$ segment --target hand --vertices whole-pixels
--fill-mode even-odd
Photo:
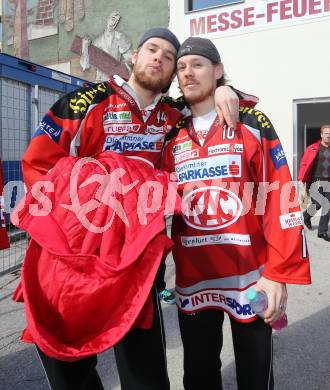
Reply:
[[[266,293],[268,300],[268,307],[264,314],[264,321],[270,325],[279,319],[283,316],[286,310],[287,302],[288,295],[287,294],[286,284],[274,281],[261,277],[255,286],[256,291],[263,291]]]
[[[230,128],[236,129],[236,124],[239,119],[239,98],[235,92],[233,91],[231,87],[225,86],[221,86],[216,89],[215,94],[215,107],[220,121],[220,125],[223,125],[225,122]]]

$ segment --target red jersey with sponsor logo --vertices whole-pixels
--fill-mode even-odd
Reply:
[[[81,89],[67,94],[54,104],[43,118],[22,160],[23,171],[25,182],[29,186],[50,170],[61,157],[72,155],[82,157],[88,156],[93,157],[104,151],[110,151],[146,160],[156,167],[159,165],[160,157],[165,135],[187,111],[185,104],[182,99],[176,100],[162,96],[146,119],[143,111],[138,106],[134,99],[121,87],[113,79],[108,82],[97,84],[87,89]]]
[[[223,309],[239,321],[250,321],[256,318],[245,296],[246,289],[257,282],[261,275],[271,280],[288,283],[310,284],[310,273],[308,257],[300,210],[282,146],[270,121],[262,112],[249,108],[240,108],[240,122],[236,131],[218,125],[217,118],[208,132],[202,147],[189,119],[180,122],[168,136],[163,158],[163,168],[177,173],[178,189],[183,201],[182,215],[177,215],[173,217],[172,236],[175,243],[173,254],[176,265],[176,286],[179,309],[187,313],[209,308]]]

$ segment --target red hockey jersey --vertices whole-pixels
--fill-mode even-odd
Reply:
[[[25,183],[30,186],[50,170],[60,158],[70,155],[82,157],[94,157],[105,151],[109,151],[146,160],[156,167],[158,166],[165,135],[187,111],[185,104],[182,99],[176,100],[163,96],[158,99],[147,120],[143,118],[143,113],[133,98],[120,86],[113,79],[108,82],[94,85],[88,89],[80,89],[67,94],[54,104],[42,119],[22,160],[22,164]]]
[[[163,168],[176,173],[178,180],[178,189],[183,199],[183,208],[182,215],[173,216],[172,237],[175,243],[173,254],[176,265],[176,287],[179,309],[187,313],[209,308],[223,309],[239,321],[251,321],[256,317],[245,297],[245,292],[249,287],[257,282],[261,275],[271,280],[288,283],[310,284],[310,273],[308,257],[300,210],[282,146],[270,121],[262,112],[249,108],[240,108],[240,123],[236,131],[226,127],[219,127],[216,119],[208,133],[203,146],[199,144],[190,120],[181,121],[168,136],[163,158]]]

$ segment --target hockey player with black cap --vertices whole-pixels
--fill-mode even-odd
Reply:
[[[214,106],[214,92],[217,86],[224,83],[224,69],[218,50],[210,40],[193,36],[182,43],[177,56],[177,74],[180,87],[193,115],[179,122],[166,138],[162,166],[165,170],[177,173],[178,189],[184,204],[182,215],[175,215],[172,222],[173,256],[176,266],[176,287],[179,322],[184,352],[184,375],[183,382],[185,390],[221,390],[222,386],[220,355],[223,341],[222,328],[225,312],[229,314],[235,355],[238,390],[269,390],[274,388],[272,357],[272,324],[284,315],[287,304],[286,284],[310,284],[310,270],[299,205],[293,201],[295,189],[280,141],[271,123],[265,114],[252,108],[240,107],[240,120],[235,130],[219,123]],[[264,291],[268,298],[268,307],[263,320],[253,312],[245,293],[253,284],[258,291]]]

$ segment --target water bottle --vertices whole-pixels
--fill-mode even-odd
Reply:
[[[257,291],[252,287],[246,292],[246,296],[250,302],[250,305],[253,311],[261,317],[263,318],[264,317],[264,313],[266,310],[268,306],[268,301],[266,293],[262,291]],[[284,313],[284,315],[279,319],[272,324],[271,327],[276,330],[280,330],[288,326],[288,321],[286,313]]]

